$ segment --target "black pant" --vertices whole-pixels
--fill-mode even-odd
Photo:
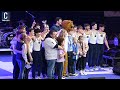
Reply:
[[[74,68],[74,63],[75,63],[73,59],[72,60],[73,56],[73,52],[71,51],[72,52],[68,52],[68,73],[70,73],[74,74],[75,73],[74,70],[75,66]]]
[[[104,48],[104,44],[97,44],[97,59],[96,66],[100,66],[102,64],[103,60]]]
[[[25,68],[24,71],[24,77],[22,78],[27,79],[28,79],[29,71],[30,73],[31,68],[29,69]]]
[[[19,73],[19,69],[20,71],[19,66],[16,60],[16,54],[13,54],[12,62],[13,64],[13,79],[18,79]]]
[[[25,66],[24,73],[24,79],[28,79],[29,71],[30,73],[31,68],[27,69]],[[27,53],[27,57],[29,63],[30,62],[29,55]],[[32,55],[32,53],[30,54]],[[32,56],[32,57],[33,57],[34,56]]]
[[[72,70],[72,74],[75,74],[76,68],[76,62],[77,62],[74,58],[73,61],[73,65]]]
[[[33,51],[33,59],[32,72],[32,78],[36,78],[35,77],[36,70],[38,73],[38,75],[39,77],[42,71],[42,64],[41,51]]]
[[[45,58],[45,50],[42,46],[41,52],[42,58],[41,56],[42,60],[42,72],[43,76],[46,75],[47,75],[47,62]]]
[[[93,67],[96,66],[97,58],[97,44],[89,44],[89,54],[88,65],[89,67]]]
[[[89,53],[90,51],[88,49],[86,57],[86,62],[90,61],[89,60]],[[89,45],[89,47],[90,47],[90,46]]]
[[[62,79],[63,66],[63,62],[56,62],[56,71],[58,72],[56,72],[58,76],[58,79]]]
[[[77,66],[78,70],[84,70],[86,66],[86,57],[83,57],[83,56],[79,58],[78,61],[78,68]]]

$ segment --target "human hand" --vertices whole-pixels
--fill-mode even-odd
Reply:
[[[35,26],[36,22],[35,23],[35,19],[32,24],[32,26]]]
[[[110,50],[110,48],[106,49],[109,50]]]
[[[30,59],[31,63],[33,60],[32,56]]]
[[[74,55],[77,55],[75,54],[77,53],[73,52]]]
[[[27,60],[26,64],[30,64]]]

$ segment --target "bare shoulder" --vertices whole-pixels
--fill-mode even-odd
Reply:
[[[106,32],[103,32],[101,33],[106,35]]]

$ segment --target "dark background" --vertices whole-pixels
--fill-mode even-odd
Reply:
[[[105,23],[106,27],[106,30],[105,31],[109,34],[115,33],[119,33],[120,31],[120,17],[104,17],[104,11],[27,11],[36,17],[35,19],[37,22],[41,22],[41,20],[46,19],[48,20],[48,23],[50,26],[53,25],[55,17],[62,17],[64,21],[64,19],[69,19],[74,21],[74,24],[78,25],[82,25],[83,27],[84,23],[87,23],[92,24],[90,23],[95,22],[99,24],[101,23]],[[0,21],[3,23],[0,23],[1,24],[0,26],[11,24],[11,27],[12,25],[15,29],[18,25],[18,21],[22,19],[26,21],[27,22],[25,22],[28,27],[30,27],[32,23],[32,18],[29,14],[24,11],[10,11],[11,15],[11,21],[9,22],[4,22]]]
[[[36,21],[42,22],[41,21],[42,19],[46,19],[48,20],[48,24],[50,24],[50,26],[54,23],[55,17],[62,17],[64,21],[64,19],[69,19],[74,21],[74,24],[80,25],[79,24],[83,25],[85,23],[97,22],[98,23],[104,23],[104,13],[101,11],[27,11],[32,14],[36,17]],[[17,22],[18,21],[22,19],[26,20],[26,24],[30,26],[32,22],[32,17],[24,11],[12,11],[11,14],[11,21],[12,25],[16,26],[15,25]]]

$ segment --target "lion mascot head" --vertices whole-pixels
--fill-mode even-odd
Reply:
[[[72,31],[74,26],[73,21],[69,20],[64,20],[62,23],[62,28],[66,30],[68,32]]]

